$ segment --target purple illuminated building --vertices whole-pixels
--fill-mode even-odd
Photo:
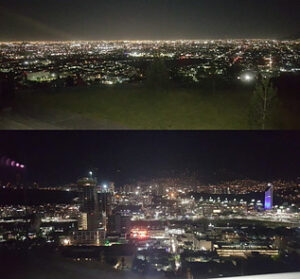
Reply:
[[[265,192],[265,201],[264,206],[265,210],[267,210],[272,209],[273,205],[273,186],[270,182],[268,185],[268,187]]]

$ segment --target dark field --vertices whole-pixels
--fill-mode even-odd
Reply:
[[[218,90],[214,93],[202,88],[174,88],[155,90],[138,86],[127,86],[125,87],[76,87],[56,89],[45,88],[32,91],[23,91],[17,92],[17,110],[34,117],[55,125],[52,119],[62,112],[69,115],[77,114],[76,121],[78,125],[60,128],[80,128],[80,121],[84,121],[85,129],[93,129],[96,123],[105,121],[106,126],[118,129],[182,129],[186,130],[203,129],[231,129],[235,130],[258,129],[249,125],[249,107],[253,89],[245,87],[222,90]],[[300,129],[300,116],[297,109],[298,101],[294,95],[286,97],[283,93],[280,97],[272,118],[266,125],[266,129]],[[91,124],[89,128],[89,118]]]

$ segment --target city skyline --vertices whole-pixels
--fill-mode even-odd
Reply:
[[[277,39],[294,37],[299,35],[299,20],[297,14],[299,7],[299,1],[291,0],[288,4],[282,0],[270,1],[246,0],[242,2],[237,0],[221,1],[217,0],[209,1],[197,1],[193,0],[185,1],[170,0],[136,1],[124,2],[119,0],[105,1],[72,1],[72,6],[70,1],[48,1],[38,2],[34,0],[24,1],[15,0],[8,2],[0,1],[0,30],[2,34],[0,41],[9,40],[105,40],[112,39],[116,40],[155,39],[186,39],[265,38]],[[68,13],[63,12],[68,9]]]
[[[299,108],[300,76],[300,0],[15,0],[0,0],[0,270],[4,277],[13,279],[120,278],[175,279],[246,278],[300,277],[300,112]]]
[[[88,175],[89,170],[98,169],[97,175],[100,180],[110,180],[122,184],[135,180],[144,178],[149,179],[157,177],[195,174],[201,183],[218,183],[225,180],[246,178],[266,181],[270,179],[296,179],[299,175],[299,132],[278,133],[270,132],[266,134],[257,132],[238,132],[234,133],[218,132],[151,132],[142,131],[137,133],[123,132],[111,132],[99,133],[88,131],[84,133],[73,132],[63,133],[57,131],[49,133],[44,132],[28,133],[2,133],[2,142],[0,146],[0,151],[2,164],[0,169],[3,176],[8,176],[15,172],[16,162],[25,166],[26,179],[31,182],[36,181],[43,185],[60,185],[74,181],[80,177]],[[7,159],[14,161],[14,167],[2,165]]]

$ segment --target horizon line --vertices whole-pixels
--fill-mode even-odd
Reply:
[[[219,41],[260,41],[264,40],[269,41],[299,41],[300,39],[285,39],[263,38],[226,38],[212,39],[208,38],[206,39],[89,39],[85,39],[63,40],[58,40],[60,39],[52,40],[46,40],[42,39],[38,40],[0,40],[0,43],[20,43],[31,42],[29,43],[42,42],[180,42],[197,41],[201,42],[212,41],[210,42]]]

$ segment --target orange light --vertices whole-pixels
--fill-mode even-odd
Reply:
[[[131,237],[137,239],[147,239],[149,236],[148,231],[144,229],[135,228],[131,230]]]

